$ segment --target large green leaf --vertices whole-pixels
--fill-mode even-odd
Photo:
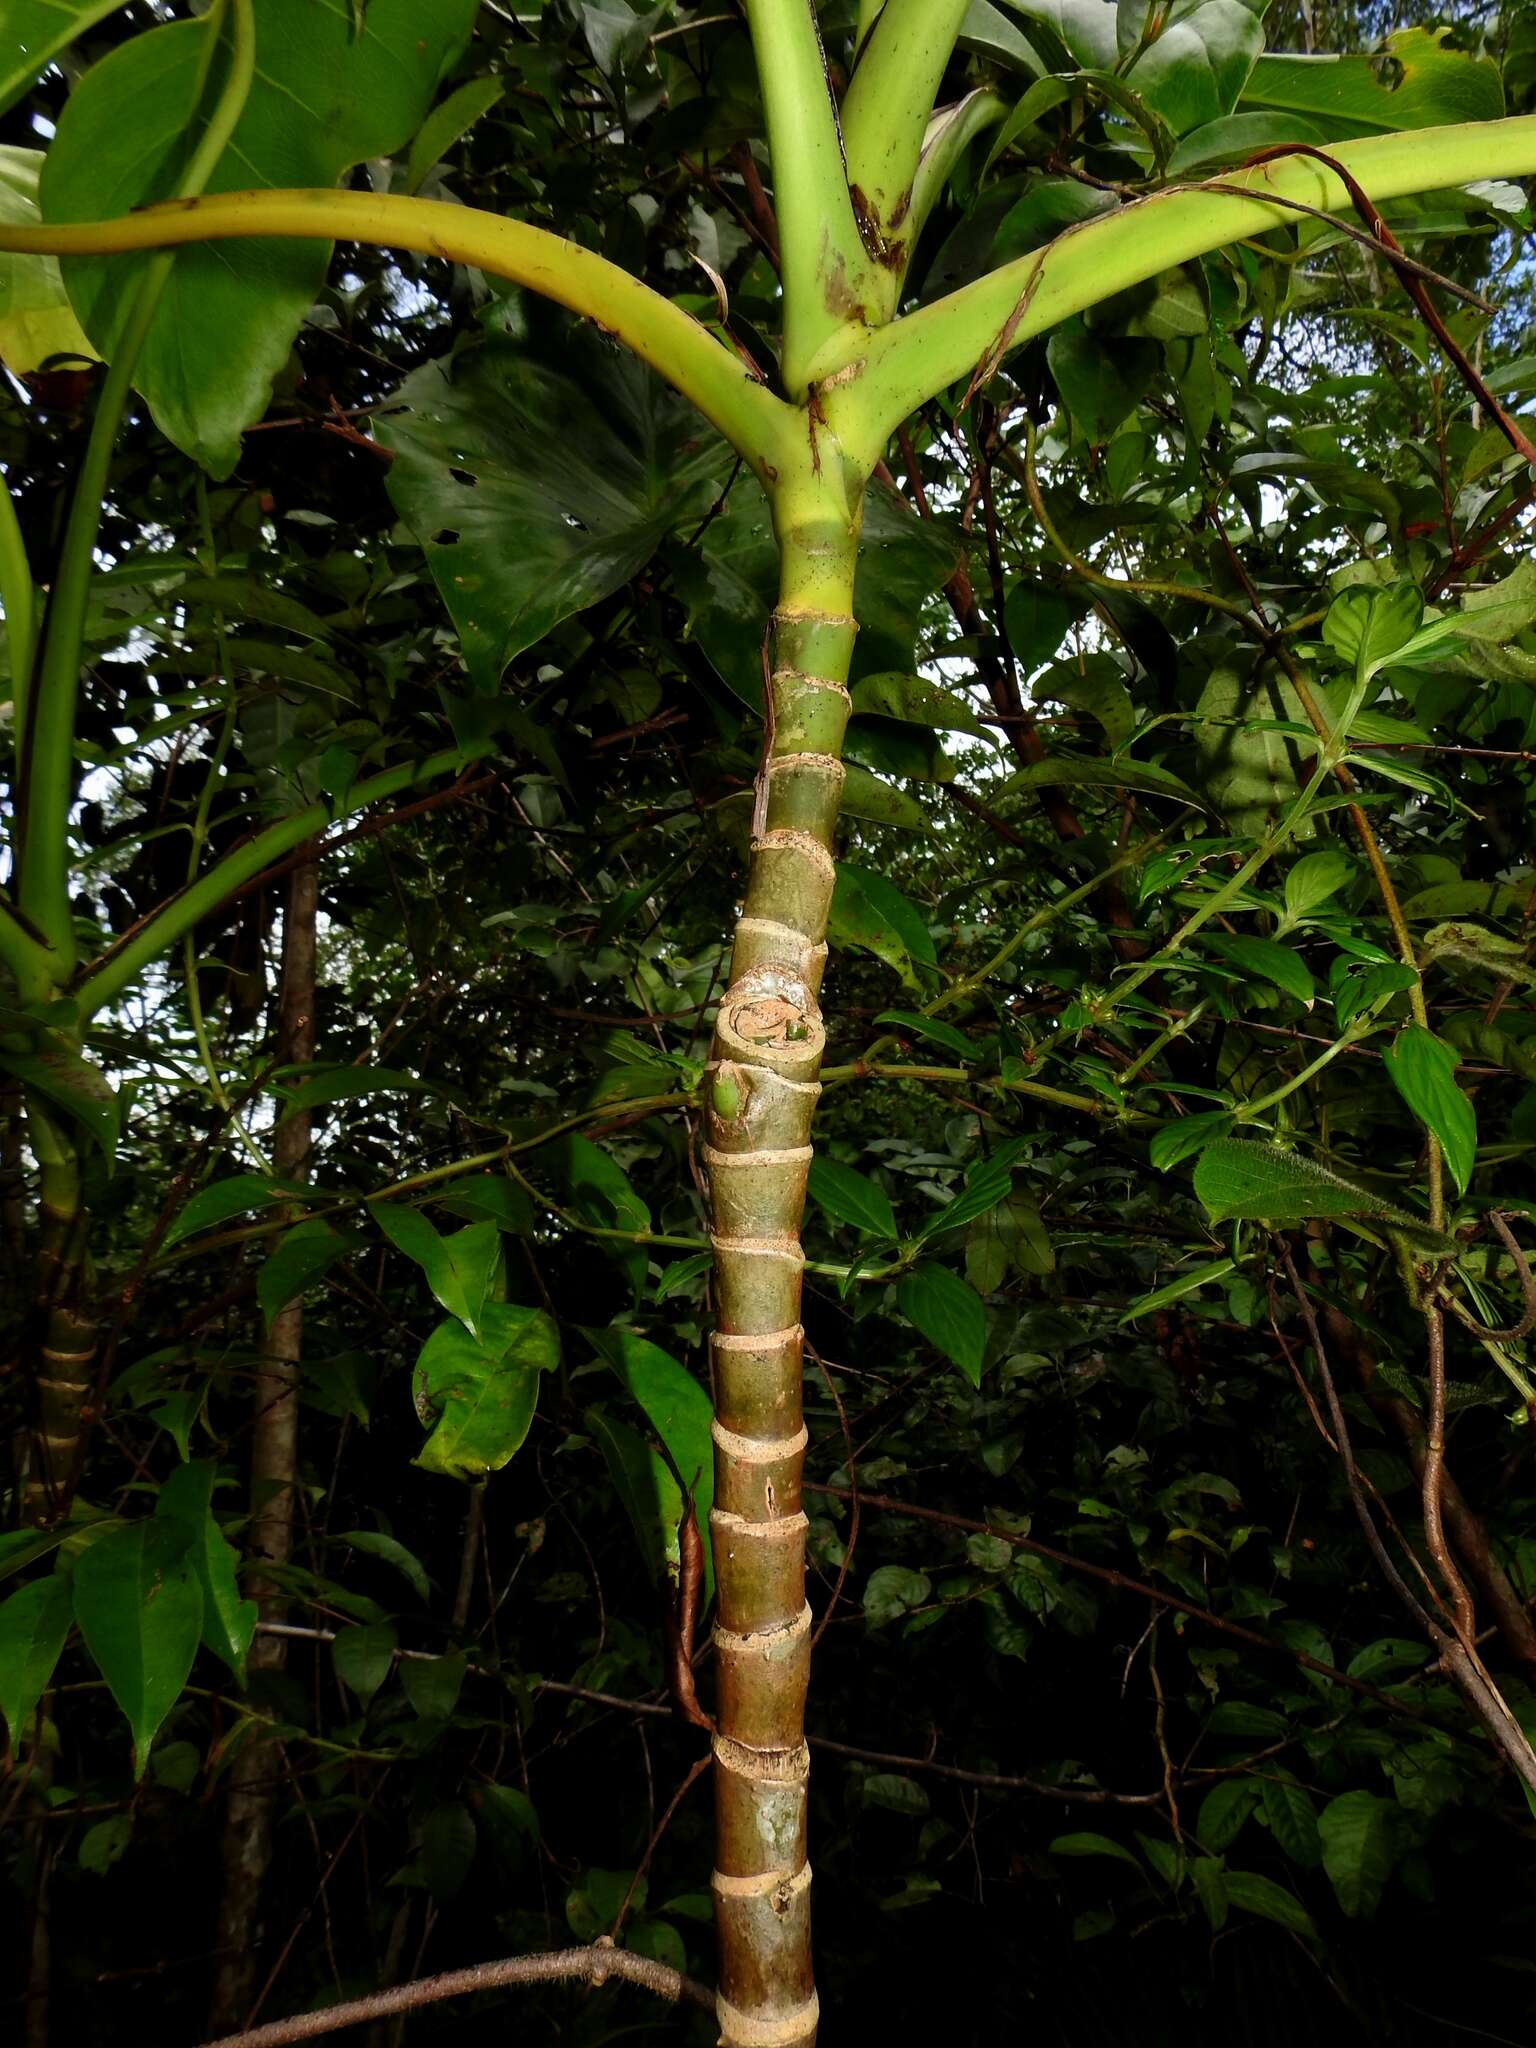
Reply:
[[[536,1408],[540,1375],[559,1366],[560,1344],[556,1323],[541,1310],[499,1302],[485,1303],[478,1337],[457,1320],[440,1324],[416,1358],[414,1383],[418,1412],[432,1431],[415,1462],[427,1469],[463,1478],[478,1478],[505,1465],[525,1441]]]
[[[594,331],[563,322],[541,349],[500,340],[446,361],[429,363],[407,379],[379,436],[396,452],[388,483],[393,502],[425,549],[431,570],[458,630],[464,659],[477,688],[493,690],[506,664],[564,620],[626,585],[674,528],[703,519],[727,474],[730,453],[694,410],[633,357],[610,349]]]
[[[778,558],[767,500],[755,479],[744,475],[732,486],[725,508],[709,525],[695,548],[672,550],[673,578],[689,612],[690,630],[723,680],[744,703],[762,708],[762,645],[777,592]],[[861,624],[852,666],[854,678],[915,671],[918,626],[924,602],[947,581],[960,560],[961,540],[949,521],[920,519],[889,489],[876,481],[866,493],[856,577],[854,611]]]
[[[1374,1912],[1384,1884],[1394,1865],[1396,1848],[1394,1803],[1362,1788],[1344,1792],[1330,1801],[1318,1819],[1323,1864],[1342,1910],[1350,1918],[1368,1917]]]
[[[1089,327],[1080,315],[1057,325],[1047,345],[1047,361],[1065,406],[1091,444],[1105,443],[1145,396],[1164,363],[1161,345],[1148,339],[1116,338]]]
[[[1477,1145],[1477,1120],[1473,1104],[1456,1080],[1458,1057],[1456,1051],[1423,1026],[1407,1025],[1382,1055],[1391,1079],[1413,1114],[1438,1139],[1447,1166],[1459,1193],[1465,1193],[1475,1164]]]
[[[901,1311],[934,1346],[959,1367],[973,1386],[979,1386],[986,1338],[986,1320],[983,1305],[973,1290],[948,1268],[924,1260],[904,1274],[896,1290]]]
[[[218,1179],[198,1190],[174,1219],[165,1233],[163,1244],[167,1248],[179,1241],[253,1209],[270,1207],[292,1199],[299,1191],[265,1175],[242,1173]]]
[[[183,1463],[163,1482],[156,1501],[155,1516],[173,1527],[186,1541],[189,1559],[203,1594],[202,1641],[244,1684],[245,1661],[259,1615],[255,1602],[241,1599],[237,1578],[238,1554],[211,1511],[217,1468],[214,1460]]]
[[[887,878],[872,871],[845,863],[839,867],[829,918],[829,936],[837,946],[857,946],[875,954],[895,970],[907,986],[919,991],[918,965],[934,966],[936,957],[931,936],[918,911]]]
[[[649,1465],[635,1471],[650,1527],[640,1530],[642,1544],[653,1556],[657,1550],[671,1572],[678,1571],[682,1499],[678,1482],[692,1494],[697,1525],[705,1535],[706,1592],[713,1592],[713,1559],[707,1537],[709,1512],[713,1501],[713,1407],[707,1392],[684,1366],[661,1347],[622,1327],[584,1333],[644,1412],[667,1454],[660,1457],[646,1445]]]
[[[448,1313],[463,1322],[472,1335],[477,1333],[502,1271],[501,1232],[499,1221],[490,1217],[443,1238],[421,1210],[402,1203],[378,1203],[371,1208],[375,1219],[392,1244],[421,1267],[434,1296]]]
[[[1423,1230],[1425,1223],[1368,1190],[1354,1184],[1308,1158],[1262,1142],[1219,1138],[1202,1151],[1194,1173],[1195,1191],[1215,1222],[1239,1219],[1262,1220],[1278,1223],[1321,1217],[1373,1217],[1401,1228]]]
[[[308,1218],[288,1231],[265,1261],[257,1280],[257,1298],[268,1328],[282,1309],[308,1291],[334,1264],[360,1246],[364,1240],[354,1231],[337,1228],[320,1218]]]
[[[114,1157],[120,1130],[120,1107],[117,1095],[97,1064],[72,1047],[58,1031],[39,1032],[34,1048],[26,1051],[0,1051],[0,1071],[7,1071],[68,1115],[100,1148],[110,1164]]]
[[[60,52],[92,25],[121,6],[124,0],[7,0],[0,12],[0,114],[12,106]]]
[[[678,1571],[680,1529],[683,1513],[683,1492],[668,1462],[645,1437],[599,1402],[584,1410],[583,1421],[601,1450],[617,1492],[635,1530],[643,1559],[653,1581],[659,1582],[665,1573]]]
[[[1449,29],[1407,28],[1385,38],[1390,70],[1370,56],[1260,56],[1241,96],[1245,106],[1275,108],[1313,118],[1331,138],[1493,119],[1504,112],[1504,96],[1497,66],[1445,45]]]
[[[1173,773],[1153,763],[1139,761],[1129,757],[1112,759],[1058,754],[1014,771],[1001,787],[1001,792],[1048,787],[1127,790],[1170,798],[1195,808],[1202,804],[1198,794]]]
[[[1121,42],[1130,28],[1139,39],[1145,28],[1160,19],[1161,27],[1121,75],[1132,91],[1179,135],[1231,113],[1263,47],[1262,9],[1252,9],[1241,0],[1177,0],[1166,9],[1159,0],[1147,0],[1147,5],[1118,8]]]
[[[96,358],[72,310],[55,257],[0,253],[0,359],[13,374],[21,376],[58,356],[88,361]],[[0,146],[0,224],[30,226],[38,221],[37,188],[44,157],[41,151],[6,145]]]
[[[206,190],[333,186],[348,167],[404,146],[430,107],[439,80],[470,34],[477,0],[371,0],[366,12],[344,0],[256,0],[256,72],[248,102]],[[330,259],[324,242],[255,240],[187,248],[178,254],[134,377],[166,436],[220,477],[235,468],[243,429],[261,416],[303,318],[319,292]],[[45,216],[53,221],[98,220],[171,196],[186,160],[206,37],[200,22],[178,22],[134,36],[90,70],[67,102],[41,183]],[[64,279],[83,327],[110,359],[147,258],[70,259]]]
[[[14,1752],[20,1740],[21,1730],[49,1682],[71,1625],[73,1609],[70,1578],[56,1571],[11,1595],[0,1607],[0,1717],[4,1717]]]
[[[897,1235],[896,1220],[888,1194],[871,1178],[818,1152],[812,1162],[809,1178],[809,1193],[823,1211],[835,1221],[845,1223],[881,1239],[894,1240]]]
[[[973,705],[942,686],[920,676],[895,672],[867,676],[855,685],[850,695],[855,715],[878,715],[937,729],[966,731],[997,746],[997,734],[985,723]]]
[[[135,1778],[142,1778],[153,1738],[175,1703],[191,1669],[203,1628],[204,1597],[186,1530],[174,1521],[157,1518],[135,1522],[105,1533],[88,1547],[74,1569],[74,1612],[83,1637],[133,1734]]]
[[[1253,681],[1228,666],[1219,666],[1209,676],[1196,707],[1194,731],[1204,793],[1226,819],[1235,835],[1259,839],[1294,801],[1315,757],[1315,748],[1293,734],[1271,729],[1278,722],[1305,724],[1305,713],[1290,683],[1270,669]]]

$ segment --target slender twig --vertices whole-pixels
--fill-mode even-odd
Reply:
[[[1531,1793],[1536,1795],[1536,1753],[1477,1658],[1476,1651],[1440,1626],[1405,1582],[1385,1546],[1367,1504],[1347,1424],[1311,1298],[1299,1276],[1291,1250],[1283,1237],[1277,1237],[1278,1254],[1307,1330],[1331,1419],[1350,1499],[1366,1542],[1388,1584],[1440,1654],[1442,1664],[1458,1685],[1497,1750]]]
[[[1481,1324],[1458,1300],[1448,1295],[1442,1296],[1444,1303],[1461,1322],[1481,1339],[1497,1343],[1522,1342],[1536,1326],[1536,1282],[1520,1246],[1506,1222],[1503,1211],[1490,1211],[1489,1221],[1511,1255],[1524,1305],[1523,1314],[1515,1324],[1506,1329],[1490,1329]]]
[[[1168,1591],[1109,1567],[1100,1565],[1000,1526],[862,1491],[859,1500],[865,1509],[890,1512],[967,1532],[988,1535],[1124,1591],[1153,1601],[1249,1645],[1287,1657],[1307,1668],[1410,1718],[1420,1720],[1430,1718],[1402,1700],[1319,1659],[1226,1618]],[[847,1498],[845,1488],[805,1481],[804,1491]]]
[[[713,2012],[715,1996],[705,1987],[654,1959],[615,1948],[608,1937],[601,1937],[592,1946],[505,1959],[438,1975],[314,2012],[301,2014],[205,2044],[205,2048],[276,2048],[475,1992],[544,1982],[584,1981],[595,1986],[616,1979],[642,1986],[671,2003],[686,2002]]]

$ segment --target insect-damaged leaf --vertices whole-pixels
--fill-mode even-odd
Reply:
[[[505,665],[562,621],[626,585],[674,528],[703,519],[727,475],[730,453],[694,411],[639,362],[609,349],[595,333],[562,322],[553,335],[541,322],[542,345],[496,341],[476,352],[428,364],[408,378],[380,437],[396,452],[387,482],[393,502],[424,547],[433,576],[459,632],[463,657],[478,690],[494,691]]]
[[[476,1478],[505,1465],[525,1441],[536,1407],[540,1375],[559,1366],[560,1344],[557,1326],[544,1311],[495,1301],[484,1304],[478,1337],[457,1320],[441,1324],[423,1346],[415,1365],[414,1386],[418,1413],[432,1432],[415,1461],[424,1468],[463,1478]]]

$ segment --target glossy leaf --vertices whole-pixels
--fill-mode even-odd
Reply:
[[[1385,47],[1392,68],[1387,72],[1372,56],[1260,56],[1242,95],[1245,105],[1282,109],[1314,118],[1334,137],[1492,119],[1503,113],[1504,99],[1496,65],[1446,46],[1447,29],[1406,28],[1387,36]]]
[[[892,883],[874,871],[844,862],[839,866],[828,924],[829,936],[837,945],[860,947],[876,955],[893,968],[908,987],[921,991],[918,967],[935,965],[933,942],[921,915]]]
[[[973,706],[952,692],[920,676],[897,673],[887,673],[864,677],[851,692],[854,714],[875,714],[933,728],[968,732],[994,745],[998,744],[994,731],[985,724]]]
[[[897,1009],[881,1011],[874,1020],[876,1026],[893,1026],[903,1033],[929,1041],[968,1063],[978,1059],[978,1048],[956,1027],[936,1018],[931,1018],[921,1013]]]
[[[0,1072],[8,1072],[29,1088],[35,1089],[74,1122],[99,1148],[110,1164],[115,1155],[120,1129],[120,1107],[117,1095],[95,1062],[79,1053],[57,1033],[45,1032],[33,1050],[22,1051],[0,1050]]]
[[[506,80],[492,76],[482,76],[465,81],[432,109],[413,139],[407,160],[404,191],[415,194],[449,149],[505,95]]]
[[[309,1218],[289,1230],[263,1264],[257,1283],[257,1298],[268,1328],[282,1309],[313,1287],[333,1265],[359,1247],[363,1240],[354,1231],[338,1229],[320,1218]]]
[[[536,1408],[541,1374],[559,1366],[559,1331],[544,1311],[491,1301],[484,1307],[478,1337],[457,1321],[442,1323],[423,1346],[413,1371],[418,1410],[432,1431],[416,1460],[424,1468],[460,1478],[478,1478],[505,1465],[524,1442]]]
[[[903,1275],[896,1291],[901,1312],[943,1355],[958,1367],[973,1386],[979,1387],[986,1340],[986,1318],[982,1303],[974,1291],[947,1268],[924,1260]]]
[[[663,1456],[641,1442],[646,1462],[628,1461],[627,1485],[648,1525],[639,1533],[646,1552],[674,1575],[679,1567],[684,1488],[693,1501],[696,1524],[704,1538],[707,1595],[713,1591],[713,1555],[707,1535],[714,1483],[713,1407],[706,1389],[670,1353],[631,1330],[616,1327],[584,1333],[641,1408],[663,1449]]]
[[[8,0],[0,17],[0,113],[5,113],[54,59],[89,28],[122,5],[124,0]]]
[[[73,1582],[75,1617],[87,1646],[132,1732],[135,1779],[143,1777],[154,1735],[172,1709],[191,1670],[204,1624],[204,1597],[187,1533],[172,1520],[141,1520],[110,1531],[91,1544],[76,1565]]]
[[[1162,26],[1121,75],[1132,90],[1179,135],[1232,113],[1264,44],[1261,13],[1238,0],[1175,0],[1173,5],[1155,10]]]
[[[228,1666],[240,1684],[245,1683],[245,1662],[258,1619],[257,1603],[240,1597],[237,1575],[239,1554],[223,1532],[211,1509],[217,1468],[212,1460],[184,1462],[162,1484],[155,1504],[156,1519],[167,1522],[186,1541],[188,1558],[203,1594],[202,1642]]]
[[[1305,963],[1293,948],[1278,941],[1244,933],[1220,933],[1208,929],[1200,935],[1203,945],[1246,977],[1256,977],[1271,983],[1310,1007],[1316,996],[1315,982]]]
[[[439,1234],[422,1210],[403,1203],[377,1203],[371,1212],[389,1241],[421,1267],[433,1294],[443,1308],[463,1322],[472,1336],[478,1333],[500,1279],[502,1268],[501,1226],[490,1218],[445,1237]]]
[[[1413,639],[1423,613],[1423,597],[1413,584],[1402,582],[1389,587],[1351,586],[1334,599],[1320,629],[1325,643],[1362,676],[1372,675]]]
[[[19,377],[57,358],[67,358],[80,365],[97,359],[74,314],[55,257],[0,253],[0,362]],[[40,217],[36,194],[43,160],[42,151],[0,144],[0,225],[32,226]]]
[[[808,1193],[834,1222],[845,1223],[881,1239],[894,1240],[898,1234],[894,1212],[888,1194],[871,1178],[818,1152],[811,1162]]]
[[[583,1420],[603,1454],[614,1486],[635,1530],[651,1579],[657,1582],[678,1569],[678,1535],[683,1513],[683,1493],[669,1463],[642,1435],[603,1404],[594,1404],[584,1411]]]
[[[1284,894],[1287,916],[1294,921],[1303,919],[1312,911],[1335,897],[1353,873],[1353,864],[1347,856],[1334,849],[1305,855],[1290,867],[1285,875]]]
[[[1455,1078],[1459,1061],[1455,1050],[1422,1026],[1408,1025],[1382,1054],[1387,1070],[1400,1095],[1420,1122],[1439,1140],[1444,1160],[1459,1193],[1465,1193],[1476,1163],[1477,1123],[1474,1106]]]
[[[243,1173],[222,1178],[199,1189],[178,1213],[166,1231],[162,1243],[165,1248],[252,1210],[275,1206],[292,1199],[300,1190],[256,1173]]]
[[[0,1714],[7,1728],[14,1753],[19,1754],[22,1729],[49,1684],[73,1619],[72,1590],[68,1576],[56,1571],[12,1593],[0,1606]]]

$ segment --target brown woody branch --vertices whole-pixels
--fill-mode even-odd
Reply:
[[[683,2001],[713,2012],[714,1993],[671,1967],[643,1956],[615,1948],[607,1936],[587,1947],[505,1959],[438,1975],[314,2012],[301,2014],[205,2044],[205,2048],[276,2048],[476,1992],[544,1982],[585,1982],[597,1987],[614,1979],[638,1985],[674,2004]]]

